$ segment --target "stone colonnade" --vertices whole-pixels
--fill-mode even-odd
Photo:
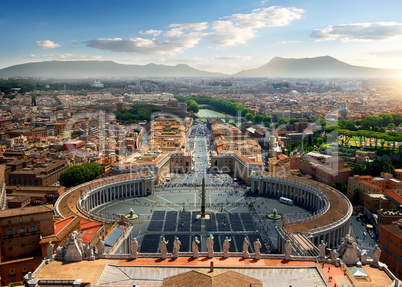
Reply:
[[[153,193],[154,183],[154,178],[143,179],[141,178],[137,178],[127,181],[115,182],[111,183],[107,183],[104,185],[100,185],[86,192],[84,196],[81,204],[83,208],[89,211],[99,206],[111,201],[121,199],[133,197],[144,196]]]
[[[324,191],[340,193],[336,190],[323,184],[300,178],[291,176],[280,176],[273,174],[266,176],[251,176],[251,191],[260,195],[265,195],[275,197],[285,197],[291,199],[295,202],[316,210],[316,215],[311,217],[307,217],[290,224],[301,224],[310,220],[315,220],[319,223],[319,217],[330,211],[330,202]],[[343,217],[325,226],[318,226],[302,234],[316,246],[318,246],[322,240],[331,248],[335,248],[339,246],[341,239],[349,233],[350,223],[350,218],[352,214],[352,207],[349,201],[345,196],[341,194],[342,198],[348,203],[348,209]],[[284,245],[287,239],[285,234],[278,233],[278,251]]]
[[[251,180],[251,193],[257,193],[260,195],[264,195],[274,197],[285,197],[293,200],[293,201],[313,209],[318,212],[327,209],[329,204],[328,200],[324,194],[320,191],[315,189],[310,186],[305,184],[303,181],[293,180],[281,177],[252,177]]]

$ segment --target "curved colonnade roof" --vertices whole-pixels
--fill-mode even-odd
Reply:
[[[283,226],[284,230],[289,233],[304,233],[308,232],[313,229],[320,227],[326,226],[330,224],[334,223],[340,220],[348,213],[349,207],[348,201],[338,192],[332,188],[321,183],[311,181],[315,189],[319,190],[328,197],[330,204],[329,209],[322,215],[318,217],[312,219]]]

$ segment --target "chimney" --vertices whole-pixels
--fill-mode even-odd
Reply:
[[[210,272],[213,272],[214,271],[214,267],[213,260],[211,260],[210,263]]]

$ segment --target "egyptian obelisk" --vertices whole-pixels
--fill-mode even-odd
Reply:
[[[203,176],[202,181],[202,185],[201,198],[202,196],[201,203],[201,218],[205,218],[205,179]]]

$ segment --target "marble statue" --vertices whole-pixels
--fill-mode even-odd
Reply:
[[[260,250],[262,246],[261,241],[260,243],[259,238],[256,238],[258,239],[254,242],[253,247],[254,245],[255,255],[255,259],[259,260],[260,258],[261,260],[261,255]]]
[[[372,250],[372,255],[373,263],[378,264],[380,258],[381,252],[381,250],[377,244],[376,244]]]
[[[249,256],[249,251],[248,253],[249,246],[249,242],[247,238],[245,236],[243,243],[243,258],[248,258]]]
[[[357,249],[357,245],[354,238],[348,234],[342,239],[341,249],[340,247],[339,252],[339,258],[341,258],[344,263],[348,265],[361,265],[361,254],[359,250]]]
[[[83,235],[82,231],[81,233],[79,233],[75,231],[76,233],[76,239],[79,247],[82,253],[84,252],[84,245],[82,239],[82,235]]]
[[[177,258],[180,250],[181,243],[178,237],[176,235],[176,238],[174,242],[173,243],[173,257]]]
[[[292,249],[292,245],[290,241],[288,240],[287,239],[285,246],[285,260],[290,260],[291,258]]]
[[[84,256],[86,260],[95,260],[95,259],[94,255],[93,250],[90,245],[89,242],[87,242],[84,247]]]
[[[101,237],[99,237],[97,242],[96,243],[96,247],[98,254],[99,255],[103,255],[104,253],[104,242],[103,242]]]
[[[363,264],[367,264],[368,262],[368,257],[367,252],[365,249],[363,252],[362,250],[361,257],[361,263]]]
[[[136,238],[135,237],[132,241],[131,246],[131,250],[132,258],[137,258],[138,254],[138,242]]]
[[[159,247],[161,255],[162,260],[167,258],[167,247],[168,241],[165,240],[165,237],[163,237],[161,243],[160,241]]]
[[[68,244],[66,247],[65,253],[63,258],[64,258],[65,261],[82,261],[83,256],[83,252],[81,250],[82,246],[79,246],[79,245],[76,238],[78,233],[79,232],[75,231],[74,232],[70,234],[70,236],[68,240]]]
[[[335,250],[337,249],[331,249],[330,252],[330,257],[333,263],[337,261],[338,256],[339,258],[339,253]]]
[[[213,258],[214,257],[214,253],[213,248],[214,243],[213,239],[214,239],[213,235],[211,234],[206,241],[206,246],[208,250],[208,256],[209,258]]]
[[[199,254],[199,249],[198,245],[200,244],[200,241],[199,241],[197,236],[196,236],[193,241],[192,244],[193,257],[196,258],[198,258]]]
[[[327,245],[327,243],[326,245],[322,239],[321,242],[319,246],[318,245],[319,253],[319,257],[321,258],[325,258],[325,253]]]
[[[58,260],[63,260],[64,252],[64,248],[60,246],[56,248],[56,255],[55,259]]]
[[[223,257],[225,258],[229,257],[229,251],[231,239],[230,239],[227,237],[226,237],[223,244]]]
[[[50,240],[47,246],[47,258],[51,260],[53,260],[53,253],[54,243],[53,245],[51,241]]]

